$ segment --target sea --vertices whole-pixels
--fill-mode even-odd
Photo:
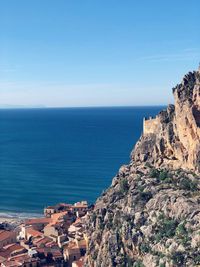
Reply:
[[[43,207],[61,202],[72,203],[83,200],[87,200],[90,204],[94,203],[97,198],[111,183],[112,179],[118,171],[120,166],[129,162],[131,151],[142,132],[143,118],[156,115],[164,107],[160,106],[154,107],[115,107],[93,108],[59,108],[27,109],[0,109],[0,215],[28,217],[40,215],[43,211]]]

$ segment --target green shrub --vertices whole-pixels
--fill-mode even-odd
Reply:
[[[127,179],[123,178],[125,179],[120,180],[120,191],[124,194],[128,192],[129,188],[128,182]]]
[[[191,240],[191,238],[187,235],[186,234],[183,238],[182,236],[181,243],[184,247],[185,246],[189,245],[189,244]]]
[[[196,191],[197,189],[197,183],[190,180],[191,179],[186,178],[182,178],[180,181],[179,185],[181,189],[186,190],[192,191]]]
[[[164,219],[163,225],[161,229],[161,233],[165,236],[169,238],[174,236],[176,229],[178,223],[175,220],[171,219],[166,219],[165,221]]]
[[[132,267],[134,263],[133,259],[131,258],[127,255],[126,256],[125,260],[126,264],[126,267]]]
[[[170,185],[173,181],[173,179],[171,178],[167,178],[163,181],[166,183],[170,183]]]
[[[174,252],[172,256],[173,264],[174,262],[175,266],[180,266],[180,267],[184,266],[184,254],[182,252],[176,251],[178,252]]]
[[[144,243],[142,243],[139,247],[141,253],[149,253],[150,252],[150,248],[148,244]]]
[[[187,233],[187,231],[185,227],[185,223],[181,223],[177,226],[176,230],[176,234],[178,237],[182,237],[186,235]]]
[[[159,178],[158,176],[159,180],[163,181],[168,178],[168,171],[164,170],[162,170],[159,174]]]
[[[160,213],[158,217],[158,220],[161,221],[162,221],[166,218],[164,214],[162,213]]]
[[[144,185],[138,185],[137,190],[141,192],[143,192],[144,188],[145,188]]]
[[[178,222],[172,219],[169,219],[164,217],[159,223],[161,224],[158,227],[157,232],[155,236],[155,240],[158,242],[163,238],[165,237],[170,238],[174,236],[176,232],[176,228],[178,224]]]
[[[158,178],[159,176],[159,171],[156,169],[154,168],[150,170],[149,176],[152,178]]]
[[[149,190],[148,192],[140,192],[138,197],[140,201],[141,200],[147,202],[148,201],[152,198],[152,194]]]
[[[194,261],[196,265],[199,265],[200,263],[200,255],[195,255],[194,257]]]
[[[135,262],[133,266],[134,267],[145,267],[141,260],[139,260]]]
[[[185,227],[185,222],[184,222],[182,223],[181,223],[177,226],[176,231],[176,235],[180,240],[181,244],[185,246],[188,245],[188,244],[191,239],[191,236],[190,238],[187,230]]]

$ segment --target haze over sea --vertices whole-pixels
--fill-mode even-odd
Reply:
[[[155,116],[163,107],[118,107],[114,108],[71,108],[49,109],[0,109],[0,213],[20,214],[41,213],[45,206],[62,202],[67,202],[71,203],[82,200],[86,200],[90,203],[93,203],[103,190],[110,185],[112,179],[115,175],[121,165],[129,162],[130,153],[135,143],[141,134],[142,128],[143,117]]]

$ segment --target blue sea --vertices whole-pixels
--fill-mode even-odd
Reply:
[[[93,203],[103,190],[107,188],[121,165],[129,162],[130,154],[132,149],[142,132],[143,117],[155,116],[163,107],[120,107],[116,108],[78,108],[44,109],[0,109],[0,212],[11,214],[40,214],[45,206],[61,202],[66,202],[71,203],[82,200],[86,200],[90,203]]]

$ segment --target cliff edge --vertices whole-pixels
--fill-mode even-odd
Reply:
[[[140,139],[137,143],[131,155],[131,160],[129,164],[121,167],[118,174],[114,178],[111,185],[96,202],[94,211],[88,215],[87,233],[88,239],[88,249],[85,262],[85,267],[173,267],[177,266],[184,267],[200,266],[200,179],[198,175],[200,168],[200,84],[200,70],[194,72],[190,72],[184,77],[182,82],[173,89],[175,104],[160,112],[156,117],[144,121],[144,131]]]
[[[193,170],[199,172],[200,170],[200,68],[198,71],[190,72],[184,76],[183,81],[174,88],[173,91],[175,101],[175,105],[169,105],[167,109],[163,111],[154,119],[144,120],[144,131],[142,136],[139,141],[138,141],[132,154],[132,159],[138,163],[147,161],[158,167],[163,166],[176,169],[181,168]]]

